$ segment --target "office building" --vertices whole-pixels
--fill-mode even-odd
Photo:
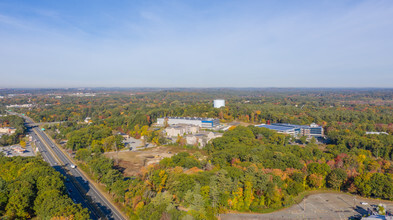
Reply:
[[[277,131],[279,133],[289,134],[295,136],[299,136],[318,137],[322,137],[324,136],[324,132],[323,127],[313,123],[310,125],[297,125],[281,123],[273,123],[271,124],[265,124],[255,125],[258,127],[262,127]]]

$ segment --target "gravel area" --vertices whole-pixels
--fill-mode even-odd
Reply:
[[[35,156],[35,154],[33,150],[31,145],[29,143],[26,145],[25,152],[21,153],[17,152],[13,149],[14,147],[19,145],[5,146],[7,147],[0,147],[0,152],[3,152],[5,156],[11,157],[16,156],[22,156],[26,157],[31,156]]]

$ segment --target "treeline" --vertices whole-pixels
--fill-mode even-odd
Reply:
[[[97,125],[79,124],[71,122],[66,122],[58,125],[54,125],[44,126],[47,132],[58,142],[65,139],[67,140],[65,147],[68,149],[75,151],[85,148],[91,148],[93,152],[102,152],[115,151],[124,148],[123,137],[116,132],[111,130],[111,128],[104,124]],[[153,143],[157,145],[164,144],[168,141],[167,140],[162,133],[162,129],[151,130],[147,125],[141,127],[137,124],[128,134],[135,138],[139,139],[143,136],[145,142]]]
[[[60,219],[89,219],[89,214],[87,209],[82,208],[80,204],[76,205],[66,193],[66,189],[64,183],[64,177],[41,159],[32,157],[5,157],[0,154],[0,215],[7,219],[30,219],[34,218],[43,219],[51,219],[56,217]]]
[[[19,143],[24,135],[26,129],[24,125],[24,121],[21,117],[13,115],[7,115],[9,116],[4,116],[0,117],[0,127],[11,127],[16,128],[16,132],[13,134],[9,134],[1,136],[0,141],[0,146],[3,146],[15,144]]]
[[[122,137],[118,135],[113,136],[110,128],[102,126],[88,126],[77,130],[73,131],[67,134],[66,135],[68,140],[66,146],[68,148],[75,151],[81,148],[86,148],[91,145],[97,151],[109,150],[116,149],[113,147],[120,147],[122,144]]]
[[[75,158],[79,161],[82,168],[92,176],[94,180],[101,183],[105,185],[110,194],[116,202],[118,202],[124,205],[125,203],[125,194],[131,184],[131,178],[125,178],[121,172],[114,167],[114,161],[106,157],[100,152],[93,152],[91,148],[86,149],[84,148],[77,150]]]
[[[354,148],[366,150],[370,151],[374,157],[381,157],[387,160],[393,160],[393,135],[384,133],[378,134],[366,134],[365,130],[366,131],[372,130],[371,128],[367,128],[368,124],[337,124],[334,126],[329,127],[327,132],[327,136],[331,144],[337,145],[337,148],[340,148],[342,152],[347,152]],[[390,125],[376,125],[376,131],[380,131],[393,130],[393,125],[389,124]]]

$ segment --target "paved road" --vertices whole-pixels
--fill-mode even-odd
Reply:
[[[70,180],[70,176],[65,168],[61,166],[55,158],[47,148],[40,140],[38,136],[33,130],[32,128],[28,128],[27,133],[32,136],[35,144],[42,156],[45,161],[57,171],[59,172],[66,177],[67,181],[65,183],[66,188],[69,195],[73,200],[76,204],[77,203],[81,204],[83,208],[88,208],[90,212],[90,218],[93,219],[100,219],[100,215],[97,212],[88,201],[84,198],[83,193],[79,191],[78,187],[71,181]]]
[[[49,125],[60,124],[64,122],[67,122],[65,121],[60,121],[56,122],[48,122],[34,123],[30,123],[30,125],[34,126],[45,125]]]
[[[44,141],[52,145],[52,149],[61,161],[69,170],[72,176],[78,181],[80,185],[87,194],[96,204],[108,219],[119,219],[121,220],[124,219],[121,214],[117,211],[107,199],[98,191],[94,185],[90,183],[86,177],[82,174],[79,168],[70,168],[70,165],[73,164],[67,156],[47,137],[45,133],[37,128],[34,128],[36,132],[40,134]]]
[[[89,181],[78,168],[71,168],[70,165],[73,164],[70,160],[56,145],[46,134],[37,127],[29,127],[28,133],[32,136],[35,143],[42,155],[45,161],[47,162],[59,172],[67,177],[66,186],[71,197],[76,203],[81,203],[82,205],[90,210],[92,219],[110,219],[121,220],[125,219],[117,209],[98,191],[94,185],[89,182]],[[26,120],[27,124],[35,123],[31,119],[25,116],[21,116]],[[68,181],[72,178],[74,181]]]

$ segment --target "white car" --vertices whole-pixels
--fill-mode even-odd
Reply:
[[[72,164],[69,166],[72,168],[76,168],[76,165]]]
[[[361,205],[368,205],[368,203],[366,202],[361,202]]]

